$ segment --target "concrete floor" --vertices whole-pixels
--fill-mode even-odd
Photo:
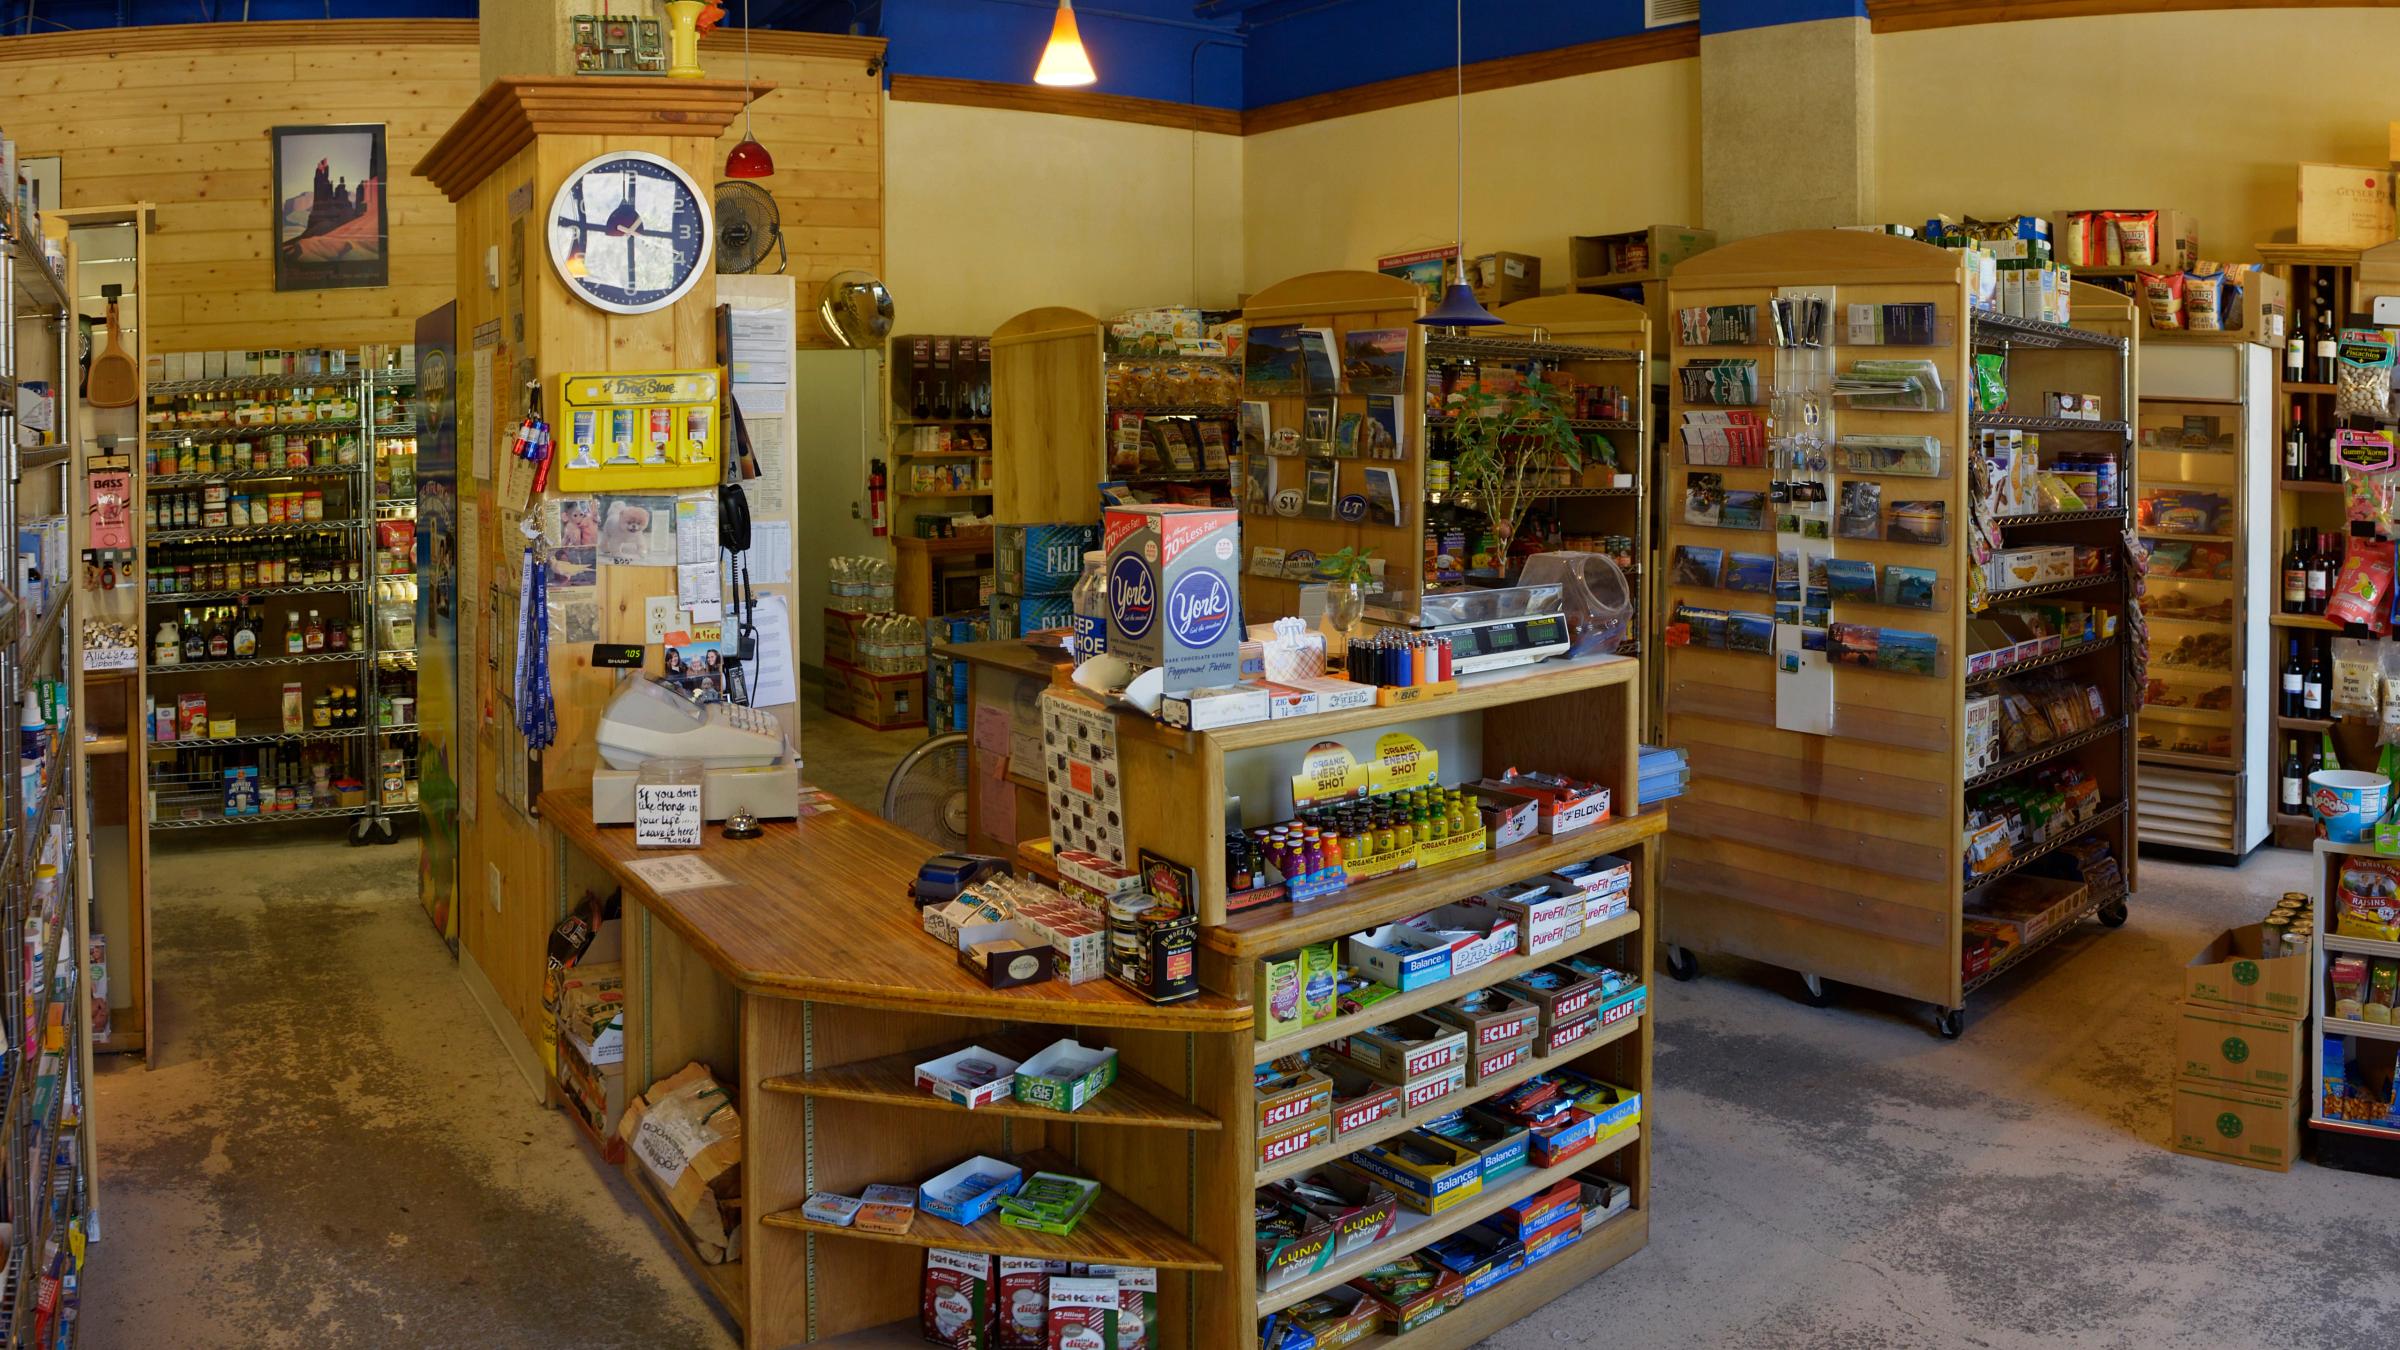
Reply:
[[[2177,967],[2216,928],[2255,917],[2268,899],[2303,884],[2303,859],[2269,851],[2237,871],[2147,862],[2128,928],[2073,937],[1974,1004],[1963,1041],[1935,1040],[1920,1009],[1856,992],[1812,1011],[1786,973],[1706,959],[1700,982],[1659,988],[1653,1247],[1488,1343],[1492,1346],[1784,1347],[2327,1346],[2385,1345],[2400,1313],[2400,1284],[2374,1274],[2400,1266],[2400,1183],[2306,1167],[2281,1176],[2172,1155],[2164,1147]],[[412,853],[262,833],[160,858],[157,900],[161,1052],[156,1066],[112,1065],[96,1085],[106,1225],[84,1287],[85,1344],[107,1350],[168,1346],[719,1347],[734,1341],[613,1173],[594,1164],[563,1118],[532,1105],[415,905]],[[857,801],[877,796],[886,765],[916,739],[811,719],[809,774]]]

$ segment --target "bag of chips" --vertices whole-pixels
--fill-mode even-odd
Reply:
[[[2144,267],[2158,266],[2161,261],[2157,248],[2158,212],[2152,211],[2113,211],[2103,213],[2110,230],[2110,265]]]
[[[2370,859],[2346,859],[2341,867],[2334,904],[2337,935],[2389,941],[2400,940],[2400,864]]]
[[[2152,327],[2158,329],[2181,330],[2184,326],[2183,297],[2186,277],[2180,273],[2157,273],[2137,271],[2137,279]]]
[[[2185,326],[2194,332],[2214,332],[2222,329],[2222,309],[2225,281],[2223,271],[2195,272],[2184,274],[2183,310]]]
[[[2343,415],[2373,418],[2387,417],[2393,388],[2395,354],[2390,339],[2379,329],[2344,329],[2338,350],[2337,409]]]

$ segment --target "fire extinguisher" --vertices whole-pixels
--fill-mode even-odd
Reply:
[[[882,537],[888,534],[886,465],[882,459],[872,459],[868,488],[871,526],[874,536]]]

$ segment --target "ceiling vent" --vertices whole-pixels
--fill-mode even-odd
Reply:
[[[1700,0],[1644,0],[1645,28],[1654,28],[1698,21],[1700,15]]]

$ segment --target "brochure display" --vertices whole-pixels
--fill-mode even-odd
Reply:
[[[2131,303],[2122,296],[2076,287],[2072,327],[1975,308],[1970,255],[1868,231],[1807,231],[1737,241],[1683,262],[1670,280],[1671,396],[1654,626],[1664,657],[1663,739],[1688,751],[1693,783],[1677,808],[1665,884],[1675,973],[1689,975],[1694,951],[1733,954],[1801,971],[1815,1001],[1831,979],[1929,1002],[1945,1036],[1962,1031],[1965,994],[2092,915],[2121,923],[2134,869],[2130,839],[2132,668],[2140,628],[2128,593],[2127,504],[2136,500],[2129,428]],[[2060,394],[2075,395],[2075,417],[2053,415]]]

